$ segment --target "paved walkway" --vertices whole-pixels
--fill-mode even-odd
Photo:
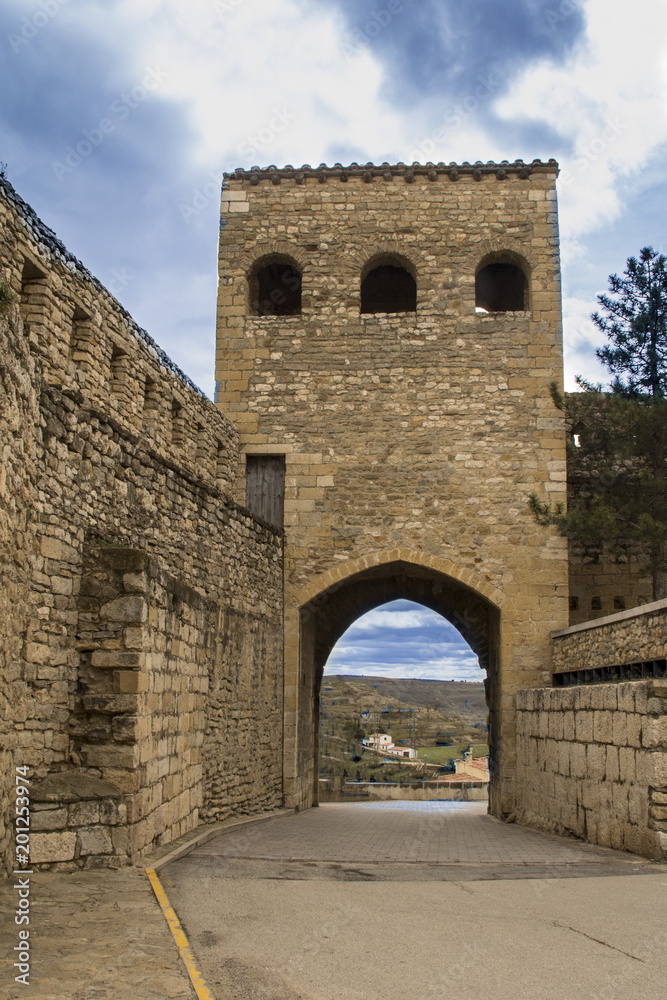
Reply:
[[[451,802],[325,804],[318,809],[224,834],[165,867],[161,876],[216,1000],[383,1000],[437,1000],[452,995],[459,1000],[625,1000],[664,1000],[667,977],[667,868],[635,857],[499,823],[486,815],[484,804]]]
[[[448,802],[386,803],[329,804],[308,812],[229,830],[162,869],[159,875],[179,916],[215,1000],[355,1000],[438,999],[453,992],[458,1000],[611,1000],[664,1000],[667,977],[667,868],[634,857],[501,824],[484,814],[484,804]],[[142,869],[41,874],[31,876],[31,986],[13,984],[12,957],[3,968],[0,997],[44,1000],[192,1000],[194,993],[146,876]],[[3,954],[8,956],[16,942],[12,880],[0,884]]]
[[[193,1000],[194,992],[180,960],[170,932],[160,910],[143,869],[128,868],[115,871],[101,870],[76,873],[37,873],[30,876],[30,927],[31,959],[30,981],[28,987],[14,982],[13,949],[18,943],[18,928],[13,921],[16,902],[13,879],[0,882],[2,969],[0,980],[0,997],[10,1000],[133,1000]]]
[[[539,868],[542,874],[558,874],[559,867],[570,865],[632,867],[633,856],[588,845],[502,823],[487,815],[486,803],[470,803],[453,801],[391,802],[327,804],[297,815],[273,820],[216,838],[194,851],[190,860],[206,858],[236,858],[317,862],[330,861],[398,864],[520,866]]]

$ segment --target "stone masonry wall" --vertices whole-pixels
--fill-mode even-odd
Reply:
[[[517,692],[517,822],[544,830],[579,837],[598,845],[626,850],[659,859],[667,857],[667,682],[654,680],[553,689],[536,689]]]
[[[11,371],[2,388],[11,403],[0,425],[4,483],[16,485],[15,495],[2,506],[3,540],[10,562],[1,571],[15,589],[6,650],[12,668],[2,677],[2,725],[15,729],[4,774],[20,763],[31,767],[35,778],[81,766],[94,777],[126,782],[128,765],[141,767],[141,754],[150,754],[139,812],[127,813],[137,828],[135,846],[140,851],[191,826],[204,797],[202,781],[210,788],[212,816],[274,807],[281,797],[281,770],[276,766],[282,730],[282,657],[274,655],[282,621],[282,544],[280,533],[260,522],[228,497],[228,487],[236,473],[238,441],[234,427],[189,381],[4,182],[0,181],[0,266],[16,297],[1,328]],[[144,696],[158,695],[165,728],[146,734],[141,712],[104,711],[82,701],[81,683],[92,666],[109,679],[119,671],[91,661],[94,650],[80,648],[82,577],[91,578],[85,555],[98,543],[144,552],[157,566],[149,594],[135,593],[158,618],[140,646],[121,651],[157,655],[155,675]],[[187,699],[201,697],[200,684],[220,689],[222,677],[228,715],[238,712],[244,739],[221,747],[219,704],[210,725]],[[178,745],[180,716],[208,744],[205,754],[194,736],[178,772],[160,773]],[[246,628],[252,639],[233,648],[224,627],[231,614],[241,636]],[[261,697],[248,708],[249,677],[270,678]],[[191,636],[204,606],[211,631],[203,646]],[[177,612],[167,605],[177,591],[191,594]],[[81,726],[85,714],[96,739],[82,739]],[[8,860],[10,833],[6,829],[0,847]],[[167,672],[177,687],[151,690],[164,682]],[[114,689],[111,697],[144,695]],[[122,628],[139,629],[145,622],[125,622]],[[208,759],[206,779],[198,756]],[[82,697],[102,697],[92,689]]]
[[[552,636],[554,673],[567,670],[589,669],[661,659],[667,656],[667,600],[663,600],[554,632]]]
[[[33,531],[30,511],[35,483],[36,432],[39,420],[34,360],[31,356],[15,308],[6,315],[0,314],[0,855],[4,854],[9,846],[14,816],[15,782],[15,755],[30,745],[28,689],[21,665],[23,638],[26,626],[30,580],[30,557],[33,547]],[[47,766],[52,758],[52,747],[31,750],[36,765]],[[7,273],[0,269],[0,281]]]
[[[532,491],[555,502],[566,500],[565,424],[549,393],[549,382],[562,380],[560,286],[555,164],[372,165],[239,171],[226,176],[222,199],[216,372],[221,410],[239,427],[241,451],[234,497],[243,503],[246,454],[285,454],[286,741],[285,786],[287,804],[307,806],[313,797],[318,669],[310,651],[318,646],[301,632],[304,606],[364,570],[401,565],[394,575],[408,580],[399,596],[410,597],[410,574],[429,568],[432,592],[468,588],[490,607],[489,621],[501,618],[500,641],[488,632],[485,643],[497,649],[497,668],[490,677],[489,694],[499,766],[492,791],[492,809],[499,815],[513,811],[515,694],[518,688],[547,683],[550,673],[549,631],[567,624],[567,543],[552,530],[537,526],[527,506]],[[360,313],[360,284],[368,268],[382,261],[402,262],[417,281],[415,312]],[[529,287],[525,310],[487,313],[475,310],[475,275],[482,262],[509,257],[523,267]],[[302,273],[301,313],[287,316],[253,315],[253,276],[262,261],[291,261]]]

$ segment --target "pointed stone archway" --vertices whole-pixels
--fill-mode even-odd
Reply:
[[[491,810],[499,816],[507,812],[512,799],[504,759],[501,686],[501,616],[502,594],[468,571],[461,571],[452,564],[422,552],[395,551],[345,563],[319,578],[302,591],[297,620],[298,682],[286,700],[286,743],[297,751],[286,759],[286,779],[293,777],[291,804],[305,807],[317,802],[317,767],[320,687],[326,661],[336,642],[353,622],[373,608],[400,598],[412,600],[440,614],[455,626],[479,658],[480,667],[486,671],[485,686],[489,711],[490,787]],[[507,748],[514,759],[512,745]]]

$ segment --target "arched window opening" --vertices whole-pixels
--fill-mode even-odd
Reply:
[[[492,261],[484,266],[477,272],[475,284],[475,298],[476,310],[480,312],[494,312],[523,311],[527,308],[528,288],[527,278],[523,270],[518,264],[507,261]]]
[[[295,264],[286,260],[277,260],[266,263],[255,271],[250,280],[250,310],[252,315],[261,316],[289,316],[300,315],[302,302],[302,274]]]
[[[417,291],[415,278],[406,268],[396,263],[382,263],[370,270],[361,283],[361,313],[366,314],[416,312],[416,303]]]

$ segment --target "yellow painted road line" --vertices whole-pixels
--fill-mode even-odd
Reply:
[[[201,974],[198,969],[187,938],[173,909],[154,869],[145,869],[158,902],[168,924],[182,960],[195,990],[198,1000],[214,1000],[214,997],[206,985]]]

